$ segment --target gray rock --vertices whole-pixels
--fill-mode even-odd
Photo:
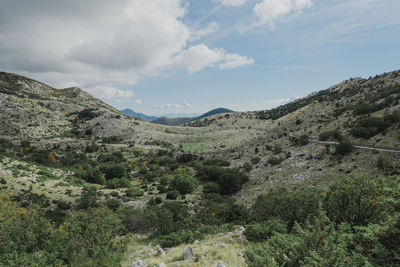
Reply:
[[[223,261],[219,261],[219,263],[218,261],[216,267],[226,267],[226,266]]]
[[[131,262],[130,267],[147,267],[147,264],[144,262],[140,260],[135,260]]]
[[[183,259],[186,260],[190,260],[194,259],[195,255],[194,250],[192,246],[188,246],[183,249]]]
[[[165,263],[161,262],[159,265],[158,263],[158,267],[167,267]]]
[[[155,247],[157,252],[157,256],[164,255],[165,253],[161,246],[159,245],[158,245]]]

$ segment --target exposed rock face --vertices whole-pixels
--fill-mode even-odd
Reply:
[[[188,246],[184,248],[183,252],[183,256],[184,260],[190,260],[194,259],[195,256],[193,247],[192,246]]]
[[[130,267],[147,267],[147,264],[144,262],[140,260],[133,260],[135,261],[131,262]]]
[[[217,263],[216,267],[225,267],[227,266],[223,263],[225,262],[220,261],[218,262]]]

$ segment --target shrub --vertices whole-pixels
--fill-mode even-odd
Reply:
[[[345,139],[341,141],[336,146],[336,153],[340,155],[345,155],[351,153],[353,150],[353,146],[349,139]]]
[[[174,232],[168,235],[159,237],[158,240],[159,245],[164,248],[174,247],[184,243],[187,244],[194,242],[196,240],[200,240],[204,238],[204,234],[203,234],[199,232],[194,232],[190,230],[186,230],[188,231]]]
[[[295,224],[292,232],[288,234],[277,234],[272,237],[263,243],[250,244],[246,249],[244,256],[246,261],[249,266],[259,267],[268,266],[357,266],[372,265],[358,252],[350,250],[354,243],[349,226],[345,224],[337,226],[330,222],[327,217],[322,214],[319,216],[307,221],[304,226],[297,223]]]
[[[220,192],[220,188],[218,184],[214,182],[209,182],[204,185],[203,192],[206,193],[218,193]]]
[[[115,178],[121,178],[125,177],[127,173],[126,170],[125,166],[122,164],[117,164],[112,162],[108,162],[101,165],[100,164],[100,169],[105,175],[105,177],[107,180]]]
[[[307,135],[304,134],[299,137],[295,137],[293,141],[295,145],[302,146],[307,145],[309,142],[308,138],[309,139],[308,135]]]
[[[187,194],[191,193],[197,188],[198,184],[198,183],[197,179],[191,176],[183,174],[181,174],[177,176],[171,181],[170,188],[171,189],[176,190],[181,194]]]
[[[356,225],[365,225],[369,222],[373,223],[378,221],[387,208],[386,204],[383,202],[384,194],[382,187],[378,182],[363,176],[353,176],[351,177],[343,177],[329,188],[324,201],[324,207],[327,212],[328,217],[333,221],[338,223],[345,222],[353,226]]]
[[[143,189],[142,191],[140,188],[134,187],[136,188],[130,187],[126,190],[126,196],[131,197],[139,197],[144,195]]]
[[[105,178],[103,174],[100,170],[89,165],[84,167],[84,170],[80,171],[77,173],[78,177],[79,177],[85,180],[86,182],[91,183],[100,184],[104,184],[105,182]]]
[[[254,164],[258,164],[261,160],[260,157],[255,157],[251,159],[251,162],[254,166]]]
[[[336,140],[340,141],[344,138],[343,137],[338,129],[333,129],[335,130],[330,130],[321,132],[319,136],[319,140],[323,141],[332,140]]]
[[[138,233],[149,231],[151,229],[151,225],[149,225],[148,219],[146,215],[144,210],[129,206],[122,206],[119,212],[119,216],[121,220],[124,227],[125,232]]]
[[[121,203],[118,199],[112,198],[113,199],[109,199],[106,201],[106,205],[110,210],[115,211],[119,209],[121,205]]]
[[[354,127],[351,131],[352,135],[357,138],[361,138],[368,139],[373,136],[374,136],[379,133],[385,131],[390,125],[390,123],[386,122],[381,118],[373,117],[368,117],[356,121]]]
[[[392,168],[392,159],[390,155],[388,154],[380,154],[378,157],[377,162],[377,166],[382,169],[388,169]]]
[[[179,194],[180,193],[176,190],[169,190],[166,195],[166,198],[172,200],[176,200],[178,198]]]
[[[226,195],[231,195],[237,192],[242,188],[243,184],[247,182],[249,178],[245,175],[231,170],[223,174],[219,177],[217,182],[219,185],[221,194]]]
[[[284,221],[280,219],[273,218],[266,221],[267,222],[257,223],[253,223],[251,224],[246,226],[246,229],[244,233],[247,239],[248,240],[254,242],[261,242],[266,240],[271,236],[276,233],[286,233],[287,231],[287,225]]]
[[[94,109],[90,109],[88,108],[83,110],[79,112],[78,113],[78,118],[82,120],[90,120],[96,117],[96,114],[92,111],[94,111]]]
[[[225,196],[215,193],[208,193],[205,198],[204,202],[202,204],[202,209],[197,213],[196,217],[201,223],[211,225],[219,225],[229,223],[235,223],[242,224],[244,220],[248,218],[248,214],[247,209],[240,205],[236,204],[232,197]]]
[[[281,163],[284,159],[281,158],[271,157],[268,161],[269,164],[273,165],[277,165]]]
[[[106,182],[107,188],[111,189],[124,188],[130,188],[131,186],[131,184],[129,180],[125,178],[115,178],[110,180],[109,180]]]
[[[197,157],[197,156],[193,154],[189,153],[184,153],[177,157],[177,161],[181,163],[188,163],[198,158]]]
[[[77,207],[80,209],[84,209],[93,208],[98,206],[98,202],[100,195],[100,193],[95,186],[86,186],[88,187],[83,187],[82,191],[81,196],[77,201]]]

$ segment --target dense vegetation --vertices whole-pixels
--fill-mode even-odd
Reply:
[[[248,239],[255,242],[246,249],[245,256],[247,263],[252,266],[297,266],[301,265],[316,266],[372,266],[395,265],[399,263],[400,243],[400,177],[396,176],[376,179],[363,176],[342,177],[326,191],[318,188],[308,189],[292,192],[285,190],[281,190],[259,197],[251,210],[251,217],[254,222],[247,226],[246,233]]]

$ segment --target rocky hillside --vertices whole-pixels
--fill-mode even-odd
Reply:
[[[308,96],[271,110],[254,112],[220,114],[201,119],[186,126],[175,127],[150,124],[125,116],[113,108],[77,88],[55,89],[36,81],[13,74],[1,73],[0,78],[0,99],[1,119],[0,136],[16,140],[26,139],[35,140],[39,143],[55,143],[76,144],[81,147],[92,142],[110,141],[123,147],[135,146],[144,149],[153,149],[162,148],[163,141],[183,151],[201,154],[206,158],[221,158],[231,161],[232,166],[248,171],[250,180],[236,197],[241,201],[249,204],[258,193],[267,192],[272,188],[284,186],[291,188],[314,185],[328,185],[337,177],[347,173],[360,172],[381,175],[393,172],[399,165],[399,157],[397,153],[368,149],[355,149],[350,153],[341,156],[337,155],[334,142],[345,139],[361,146],[400,149],[399,113],[400,109],[400,70],[366,79],[354,78]],[[378,162],[384,159],[391,167],[379,167]],[[318,143],[317,141],[329,141],[333,143]]]

